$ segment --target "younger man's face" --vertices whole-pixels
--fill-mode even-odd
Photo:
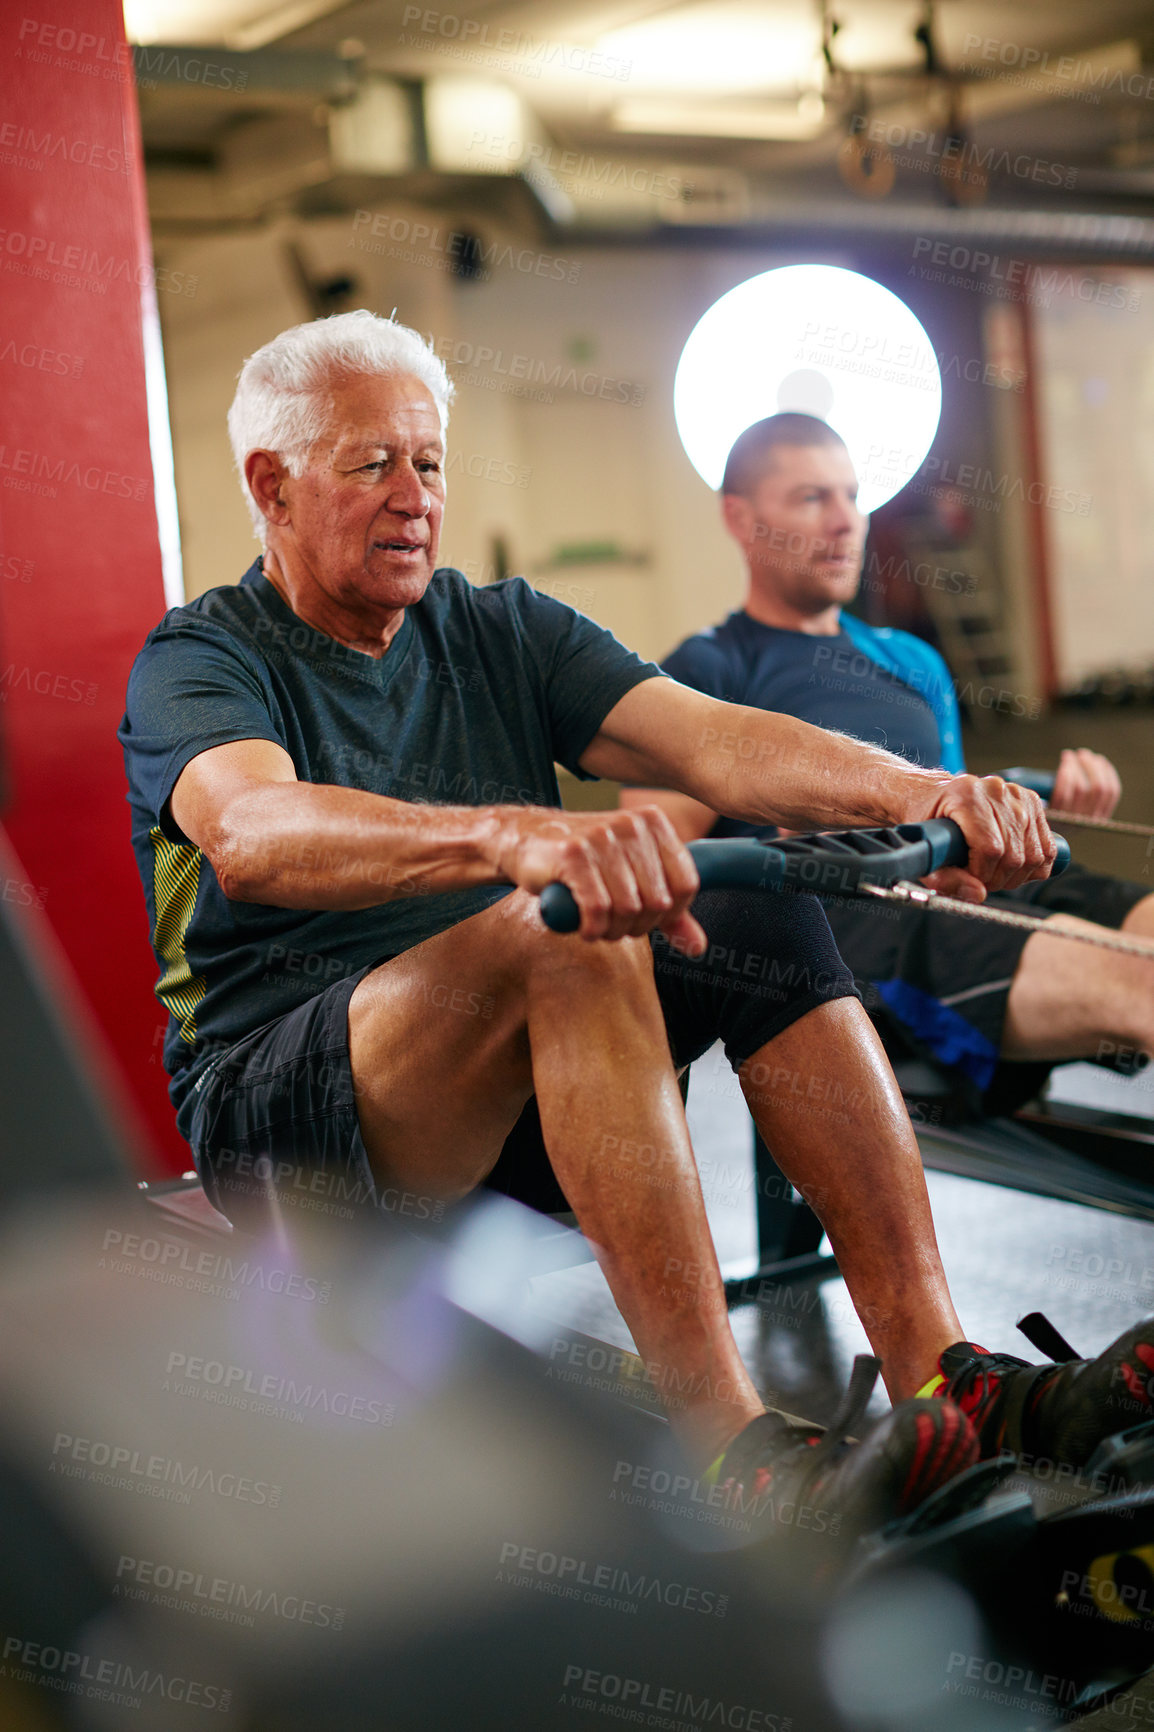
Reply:
[[[868,519],[857,507],[858,481],[848,452],[842,445],[777,447],[749,496],[726,495],[724,505],[727,525],[749,558],[755,581],[801,612],[816,612],[851,602],[858,588]]]

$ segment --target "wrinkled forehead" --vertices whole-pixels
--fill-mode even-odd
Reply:
[[[380,375],[335,375],[323,399],[322,430],[313,450],[320,455],[354,453],[368,448],[395,450],[443,452],[444,438],[440,414],[429,388],[413,375],[399,372]]]

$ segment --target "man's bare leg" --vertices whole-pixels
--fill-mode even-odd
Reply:
[[[784,1173],[811,1203],[823,1223],[871,1346],[882,1361],[885,1385],[894,1403],[913,1395],[934,1375],[940,1352],[965,1336],[951,1300],[939,1255],[921,1159],[903,1100],[877,1035],[860,1003],[847,997],[811,1010],[758,1050],[742,1066],[738,1076],[757,1127]]]
[[[1122,931],[1134,936],[1154,939],[1154,894],[1149,894],[1133,906],[1123,921]]]
[[[1150,940],[1150,961],[1073,942],[1043,931],[1032,935],[1024,945],[1008,996],[1001,1051],[1008,1060],[1060,1061],[1095,1057],[1104,1039],[1154,1053],[1154,897],[1146,897],[1131,910],[1122,929],[1130,939]],[[1054,915],[1046,926],[1093,932],[1105,930],[1069,915]]]
[[[574,947],[557,947],[529,978],[528,1017],[535,1085],[544,1136],[558,1177],[585,1233],[594,1243],[610,1286],[644,1359],[676,1374],[674,1386],[684,1389],[680,1426],[694,1452],[711,1461],[745,1424],[764,1409],[737,1350],[730,1327],[722,1281],[653,978],[652,954],[646,939],[631,939],[599,950],[592,959],[576,958]]]
[[[362,1132],[375,1174],[382,1183],[452,1198],[468,1192],[488,1173],[530,1093],[536,1092],[553,1168],[599,1256],[611,1289],[644,1360],[664,1366],[684,1393],[669,1415],[693,1458],[706,1465],[763,1406],[737,1351],[652,975],[651,951],[644,938],[591,946],[544,932],[532,898],[519,893],[375,970],[358,985],[349,1007],[350,1048]],[[641,1163],[627,1179],[615,1151],[649,1147],[660,1157],[661,1186]]]

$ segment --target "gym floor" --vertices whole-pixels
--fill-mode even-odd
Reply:
[[[1154,1305],[1154,1223],[939,1172],[928,1172],[927,1178],[943,1259],[959,1314],[968,1333],[982,1345],[1038,1362],[1043,1358],[1014,1328],[1017,1318],[1041,1309],[1080,1353],[1092,1357]],[[844,1282],[835,1278],[792,1283],[755,1304],[739,1305],[731,1312],[735,1335],[746,1363],[767,1402],[816,1420],[829,1421],[845,1388],[855,1353],[870,1351]],[[754,1202],[751,1122],[721,1047],[717,1045],[693,1067],[687,1113],[719,1256],[726,1274],[748,1273],[754,1265]],[[634,1345],[597,1265],[587,1264],[539,1278],[535,1284],[537,1305],[551,1320],[628,1350]],[[1064,1087],[1088,1102],[1097,1093],[1104,1104],[1154,1107],[1154,1093],[1147,1087],[1138,1099],[1145,1078],[1122,1081],[1088,1066],[1068,1067]],[[1137,1728],[1154,1722],[1154,1675],[1149,1675],[1132,1693],[1078,1723],[1090,1732]],[[870,1412],[883,1413],[888,1403],[879,1385]]]
[[[1043,1357],[1015,1331],[1017,1318],[1041,1309],[1080,1353],[1091,1357],[1154,1306],[1154,1223],[937,1171],[927,1175],[942,1256],[958,1310],[970,1338],[1037,1363]],[[738,1345],[766,1401],[816,1420],[829,1421],[844,1390],[855,1353],[870,1351],[842,1280],[794,1282],[759,1304],[738,1305],[731,1314]],[[687,1114],[719,1257],[725,1274],[747,1274],[754,1266],[755,1230],[751,1123],[735,1078],[719,1045],[693,1066]],[[1124,796],[1117,816],[1144,823],[1154,817],[1154,762],[1149,751],[1154,715],[1147,709],[1063,710],[1033,725],[997,727],[967,738],[967,762],[982,773],[1016,764],[1051,766],[1063,745],[1086,745],[1111,757],[1123,778]],[[618,1346],[632,1349],[632,1341],[597,1266],[588,1264],[541,1277],[535,1285],[538,1306],[551,1319]],[[1124,1080],[1093,1066],[1066,1066],[1055,1085],[1063,1095],[1154,1120],[1154,1071]],[[1073,836],[1076,858],[1096,869],[1154,884],[1145,840],[1081,834]],[[1089,1732],[1154,1723],[1154,1674],[1123,1699],[1078,1723]],[[869,1411],[884,1412],[887,1398],[878,1391]],[[846,1136],[847,1160],[852,1160],[852,1137]]]

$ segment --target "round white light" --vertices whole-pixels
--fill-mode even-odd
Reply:
[[[700,319],[684,346],[674,383],[674,412],[681,441],[692,464],[711,488],[720,486],[728,451],[740,433],[757,421],[780,411],[797,410],[823,418],[844,439],[859,475],[861,508],[869,514],[903,488],[925,458],[937,429],[941,406],[940,370],[928,334],[907,306],[887,288],[856,272],[831,266],[799,265],[767,271],[729,290]]]

